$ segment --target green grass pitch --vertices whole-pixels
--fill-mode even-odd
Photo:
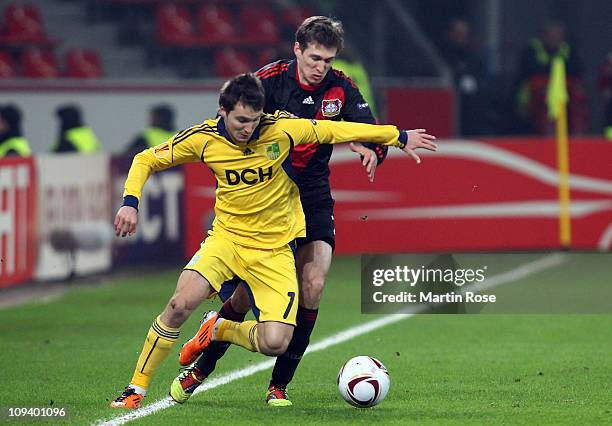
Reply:
[[[294,407],[271,409],[263,401],[270,370],[195,395],[187,404],[171,407],[132,422],[136,424],[433,424],[612,424],[612,315],[418,315],[306,356],[288,390]],[[69,424],[90,424],[126,413],[107,408],[129,380],[148,327],[174,290],[178,270],[119,280],[105,285],[74,288],[58,299],[45,303],[36,303],[0,310],[0,405],[6,422],[6,407],[67,407]],[[359,258],[336,258],[333,264],[312,342],[379,317],[360,314]],[[380,358],[390,372],[391,388],[386,400],[372,409],[358,410],[343,402],[336,389],[336,373],[348,358],[362,353]],[[599,272],[589,254],[571,254],[569,261],[553,269],[536,274],[527,279],[554,283],[560,275],[577,281],[596,280],[612,285],[609,272]],[[178,372],[179,344],[158,371],[143,405],[150,404],[166,396],[172,380]],[[232,347],[215,372],[215,376],[265,360],[264,356]],[[202,311],[219,305],[216,301],[206,303],[183,328],[180,343],[192,336]]]

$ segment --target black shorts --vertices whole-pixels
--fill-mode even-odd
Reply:
[[[314,241],[323,241],[327,243],[332,247],[332,252],[335,248],[335,226],[333,212],[334,201],[332,199],[316,202],[303,202],[303,206],[306,224],[306,238],[297,238],[297,248]]]

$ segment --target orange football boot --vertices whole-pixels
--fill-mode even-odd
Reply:
[[[117,408],[136,409],[140,407],[140,404],[144,397],[145,396],[137,393],[134,388],[126,387],[122,394],[117,398],[111,402],[110,407],[113,408]]]
[[[202,352],[211,342],[215,325],[219,317],[218,313],[214,311],[207,311],[202,320],[200,328],[194,337],[193,337],[183,345],[179,358],[179,363],[184,366],[188,366],[194,362]]]

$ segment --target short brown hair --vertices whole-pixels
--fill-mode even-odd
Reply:
[[[263,110],[265,101],[265,92],[263,87],[259,78],[252,73],[244,73],[232,78],[224,83],[220,91],[219,104],[226,112],[232,111],[237,103],[240,102],[256,111]]]
[[[321,16],[314,16],[306,18],[298,28],[295,35],[295,40],[299,45],[301,50],[304,51],[310,43],[316,43],[329,48],[336,48],[339,53],[344,45],[344,30],[341,22],[332,18]]]

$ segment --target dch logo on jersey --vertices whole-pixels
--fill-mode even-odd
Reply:
[[[280,154],[280,148],[278,143],[272,143],[274,144],[270,144],[266,145],[266,154],[269,159],[272,160],[279,158]]]
[[[323,116],[328,117],[332,117],[337,115],[340,113],[342,106],[342,100],[335,98],[337,99],[326,99],[322,101],[321,111]]]
[[[253,185],[266,180],[271,180],[273,173],[272,165],[266,169],[260,167],[257,169],[252,169],[248,168],[240,171],[234,170],[229,169],[225,170],[226,176],[227,181],[229,185],[236,185],[242,182],[248,185]]]

